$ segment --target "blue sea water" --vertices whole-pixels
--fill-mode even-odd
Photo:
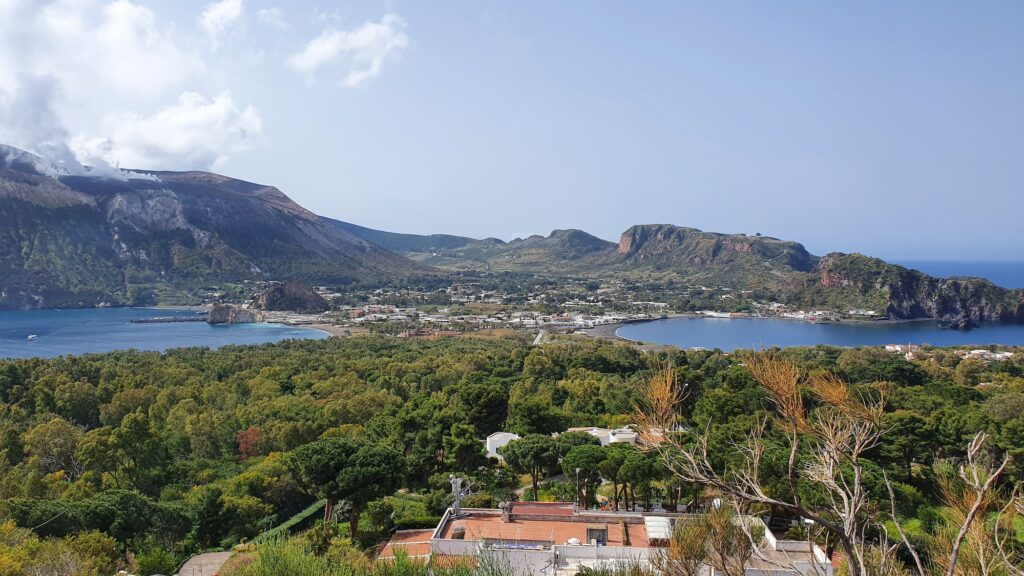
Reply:
[[[0,311],[0,358],[52,357],[68,354],[103,352],[121,349],[153,350],[160,351],[172,348],[196,346],[214,348],[231,344],[258,344],[293,338],[323,338],[328,335],[321,330],[266,323],[225,325],[212,326],[204,322],[138,324],[130,323],[132,319],[173,316],[195,316],[196,312],[181,310],[130,308],[84,309],[15,311]],[[28,340],[28,335],[37,335],[36,340]]]
[[[716,348],[726,351],[741,349],[761,349],[774,346],[784,347],[799,346],[830,345],[848,347],[893,344],[928,344],[936,346],[973,345],[982,346],[991,344],[1012,345],[1024,345],[1024,325],[986,325],[971,331],[960,331],[942,327],[936,322],[928,321],[897,323],[813,323],[795,320],[744,318],[723,319],[711,318],[681,317],[624,325],[615,332],[618,336],[632,340],[677,346],[681,348]]]
[[[958,276],[972,276],[985,278],[1000,286],[1008,288],[1024,288],[1024,261],[917,261],[894,261],[894,263],[923,272],[930,275],[942,278],[946,278]]]
[[[1024,326],[989,325],[967,332],[943,328],[937,322],[881,323],[874,324],[854,323],[818,324],[799,321],[772,319],[724,319],[687,317],[624,325],[616,332],[619,336],[633,340],[678,346],[682,348],[718,348],[726,351],[777,346],[811,346],[820,344],[842,346],[867,346],[891,344],[928,344],[939,346],[1000,344],[1005,345],[1024,345]],[[893,261],[898,264],[941,278],[968,276],[985,278],[1000,286],[1008,288],[1024,288],[1024,261],[919,261]]]

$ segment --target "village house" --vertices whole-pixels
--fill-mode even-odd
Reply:
[[[960,350],[956,351],[956,355],[962,358],[979,360],[988,362],[995,361],[1003,361],[1008,360],[1013,357],[1013,352],[1007,351],[992,351],[984,349],[969,350],[971,351]]]
[[[597,439],[602,446],[618,443],[657,445],[664,440],[664,432],[652,432],[641,435],[630,426],[626,426],[621,428],[613,429],[594,427],[571,427],[565,432],[583,432],[591,435]],[[497,449],[521,438],[518,434],[500,431],[491,434],[484,440],[488,457],[495,457],[501,459]],[[556,432],[552,437],[558,437]]]
[[[585,432],[593,436],[599,440],[602,446],[606,446],[615,443],[637,444],[638,434],[630,426],[625,427],[616,429],[611,429],[595,427],[579,427],[569,428],[566,432]]]
[[[485,439],[487,457],[502,459],[501,455],[499,454],[498,449],[506,445],[515,440],[521,439],[519,435],[512,433],[499,431],[491,434]]]
[[[605,567],[652,566],[659,554],[663,554],[677,523],[686,514],[582,510],[569,503],[504,502],[499,509],[460,509],[457,505],[447,510],[435,528],[422,530],[398,531],[383,549],[379,559],[387,562],[401,553],[412,559],[446,565],[486,561],[506,564],[518,576],[573,576],[584,570]],[[833,567],[824,551],[812,542],[778,539],[758,518],[744,516],[741,520],[764,535],[755,553],[746,564],[745,576],[833,576]]]

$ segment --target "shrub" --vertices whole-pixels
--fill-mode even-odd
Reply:
[[[439,516],[416,516],[414,517],[407,517],[399,519],[395,522],[395,528],[398,530],[435,528],[441,519]]]
[[[169,551],[160,547],[151,547],[136,554],[135,558],[137,566],[136,571],[141,574],[145,575],[154,574],[173,574],[176,570],[179,564],[179,558]]]
[[[381,499],[370,502],[367,506],[366,515],[371,530],[384,534],[390,533],[394,526],[395,522],[395,507],[386,499]]]

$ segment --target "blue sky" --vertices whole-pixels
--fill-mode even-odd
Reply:
[[[47,94],[57,133],[84,162],[106,161],[126,167],[204,169],[277,186],[315,212],[371,227],[415,233],[439,232],[505,238],[573,227],[613,240],[631,224],[665,222],[724,232],[762,233],[800,241],[814,252],[858,251],[893,259],[1023,259],[1024,246],[1024,52],[1024,3],[866,2],[336,2],[19,0],[0,1],[0,15],[42,40],[0,40],[0,94]],[[10,104],[6,129],[0,111],[0,139],[38,149],[55,137],[13,124]],[[58,32],[66,48],[45,40]]]

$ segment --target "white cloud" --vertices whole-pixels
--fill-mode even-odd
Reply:
[[[354,30],[328,29],[308,42],[304,48],[290,57],[287,62],[292,69],[312,79],[320,69],[332,65],[342,66],[347,69],[343,82],[347,86],[353,87],[379,76],[386,61],[394,58],[412,42],[405,32],[406,22],[396,14],[386,14],[379,22],[369,21]]]
[[[262,121],[259,113],[253,106],[239,107],[227,91],[212,98],[193,92],[185,92],[180,95],[176,104],[162,109],[149,116],[123,112],[110,115],[103,120],[99,136],[78,135],[73,141],[72,145],[79,157],[86,161],[97,159],[122,167],[146,169],[211,169],[221,165],[229,156],[252,147],[262,135]]]
[[[243,0],[218,0],[209,4],[198,18],[199,25],[208,37],[214,50],[216,50],[224,36],[229,32],[232,27],[242,19],[244,12]]]
[[[76,158],[101,169],[104,163],[147,168],[210,168],[259,141],[263,132],[260,114],[246,99],[235,100],[225,90],[251,84],[247,75],[254,70],[277,75],[288,71],[258,66],[262,52],[248,62],[241,58],[254,39],[240,33],[250,18],[263,27],[288,27],[281,9],[270,7],[257,10],[244,0],[205,0],[202,14],[178,27],[159,10],[171,4],[154,0],[0,0],[0,141],[34,152],[73,172]],[[314,24],[325,31],[288,60],[289,67],[312,78],[332,71],[348,86],[357,86],[375,77],[411,43],[404,20],[392,13],[349,29],[330,19]],[[213,56],[203,46],[224,45],[230,37],[238,47],[229,55]]]
[[[116,108],[127,108],[159,98],[203,70],[205,64],[197,55],[179,45],[172,26],[160,23],[155,11],[127,0],[115,0],[101,3],[96,0],[0,0],[0,141],[37,153],[72,173],[80,170],[69,147],[65,118],[81,119],[83,124]]]
[[[36,74],[50,74],[60,80],[64,93],[73,99],[92,94],[98,89],[114,90],[118,95],[149,99],[203,71],[204,63],[200,55],[180,44],[173,26],[159,23],[156,13],[148,7],[125,0],[115,0],[100,6],[94,0],[58,0],[41,5],[34,15],[29,13],[22,24],[31,27],[33,40],[31,71]],[[7,48],[18,52],[26,50],[22,45]]]
[[[327,11],[322,10],[318,7],[314,7],[313,12],[313,21],[323,23],[327,22],[331,23],[340,24],[344,20],[337,10]]]
[[[274,28],[285,29],[290,27],[285,19],[283,11],[280,8],[274,7],[258,9],[257,14],[257,18],[261,24]]]

